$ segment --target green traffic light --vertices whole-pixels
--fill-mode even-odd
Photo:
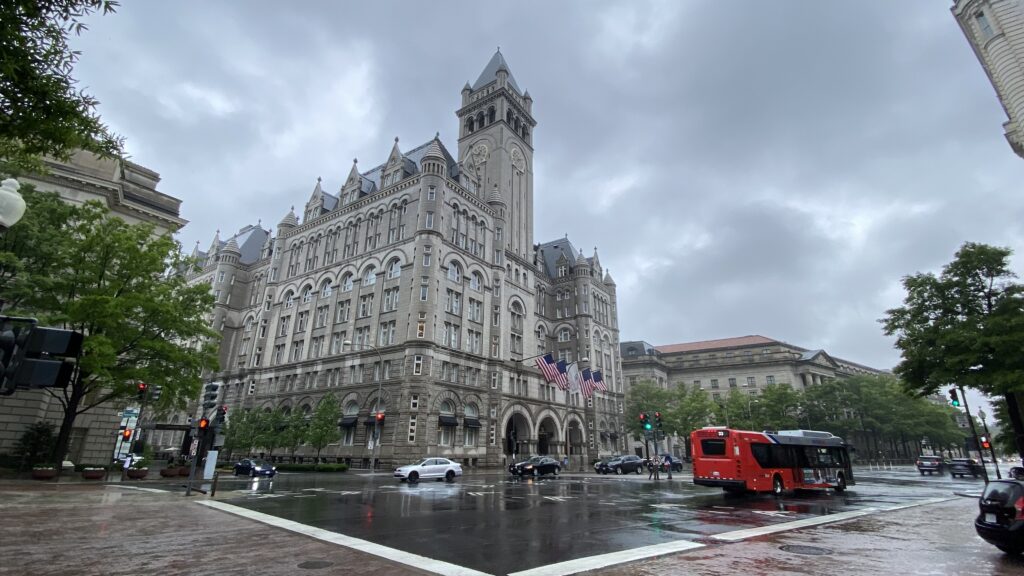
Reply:
[[[651,430],[652,426],[650,423],[646,423],[645,422],[644,427],[646,430]]]

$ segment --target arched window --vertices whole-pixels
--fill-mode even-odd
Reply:
[[[254,319],[251,317],[246,320],[245,325],[245,332],[251,332],[253,328],[254,323]]]
[[[287,309],[295,305],[295,299],[293,293],[289,291],[285,293],[283,300]]]
[[[342,280],[342,292],[350,292],[353,288],[353,275],[349,273],[344,276]]]
[[[451,400],[444,400],[440,406],[439,411],[442,418],[442,422],[438,429],[438,444],[442,446],[451,446],[454,442],[454,438],[455,426],[450,424],[446,425],[444,421],[446,416],[450,419],[449,422],[454,422],[455,406]]]
[[[454,282],[461,282],[462,276],[462,270],[460,265],[457,262],[453,261],[449,263],[448,270],[448,279]]]
[[[391,279],[400,277],[401,271],[401,265],[399,259],[394,259],[390,264],[387,271],[387,278]]]
[[[325,280],[321,288],[321,297],[325,298],[330,296],[332,292],[332,288],[330,280]]]
[[[518,301],[517,302],[513,302],[510,309],[512,317],[512,329],[522,332],[523,326],[524,312],[522,307]]]
[[[440,408],[440,413],[444,415],[455,415],[455,408],[454,403],[450,400],[446,400],[441,403]]]
[[[489,124],[494,122],[496,117],[496,111],[494,106],[491,106],[488,111],[488,122]]]
[[[571,337],[571,331],[567,328],[563,328],[559,331],[558,340],[560,342],[568,342]]]
[[[468,132],[472,133],[475,129],[475,124],[474,119],[471,117],[467,119],[466,125]]]
[[[307,303],[311,301],[312,297],[312,291],[310,287],[306,287],[303,291],[302,296],[302,302]]]
[[[364,286],[374,285],[376,281],[376,273],[375,268],[372,266],[367,269],[362,282]]]
[[[510,109],[509,111],[508,109],[506,117],[506,122],[510,124],[512,124],[513,120],[513,113]]]
[[[481,275],[477,272],[473,272],[470,277],[470,281],[469,284],[471,289],[477,290],[481,290],[482,282]]]
[[[482,128],[484,125],[484,121],[485,117],[483,111],[482,111],[480,112],[479,112],[476,118],[477,124]]]

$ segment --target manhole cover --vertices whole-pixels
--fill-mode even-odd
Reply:
[[[333,565],[333,562],[321,560],[313,560],[309,561],[304,561],[297,566],[302,569],[319,569],[326,568]]]
[[[787,552],[803,555],[827,555],[833,553],[830,549],[819,547],[803,545],[784,545],[780,547],[780,549]]]

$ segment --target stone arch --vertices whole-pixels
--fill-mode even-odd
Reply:
[[[503,446],[503,453],[510,456],[522,454],[524,450],[529,450],[531,439],[531,431],[535,429],[533,420],[528,409],[519,403],[508,405],[502,414]]]
[[[367,394],[363,405],[370,414],[376,411],[386,411],[390,403],[390,394],[385,390],[380,390],[380,400],[378,403],[378,391],[374,389],[371,393]]]
[[[555,454],[559,454],[561,445],[560,438],[560,434],[557,415],[549,409],[545,409],[537,416],[538,424],[536,430],[537,446],[536,453],[542,455]]]
[[[444,390],[436,395],[431,406],[431,413],[440,413],[441,407],[444,402],[450,402],[454,408],[453,414],[458,414],[462,406],[462,400],[457,393],[451,390]]]
[[[579,414],[572,412],[567,415],[565,427],[564,439],[567,450],[571,455],[580,455],[586,453],[587,436],[587,432],[584,420]]]

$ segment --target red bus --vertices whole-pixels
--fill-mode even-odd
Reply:
[[[842,439],[828,432],[801,430],[790,430],[774,432],[760,432],[733,430],[723,427],[707,427],[691,432],[694,484],[721,487],[728,492],[772,492],[777,495],[796,489],[833,489],[838,493],[855,484],[847,446]]]

